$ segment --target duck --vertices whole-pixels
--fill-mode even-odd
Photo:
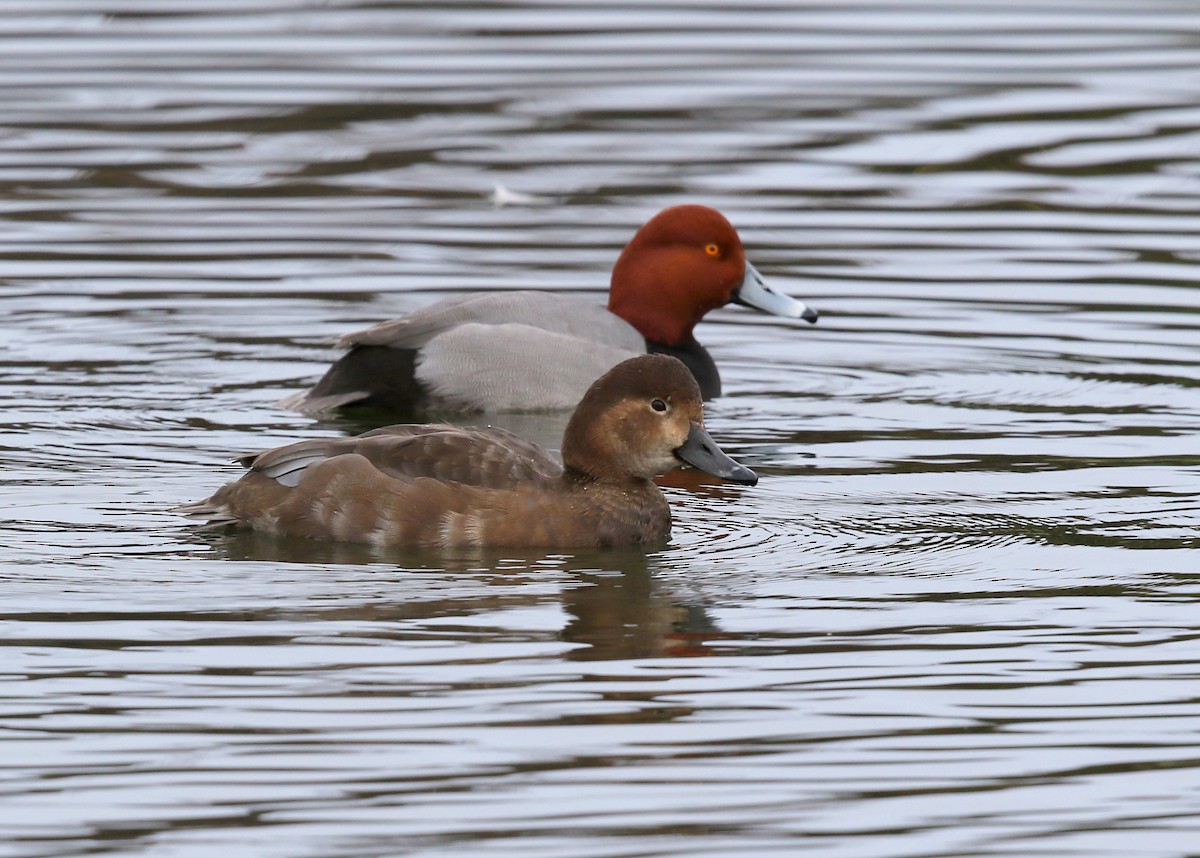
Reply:
[[[585,548],[659,544],[669,539],[672,518],[666,497],[652,478],[680,466],[691,466],[728,482],[756,485],[757,475],[725,454],[704,427],[702,393],[692,373],[674,356],[646,354],[623,360],[591,385],[569,418],[561,446],[561,463],[548,451],[504,429],[443,424],[405,424],[382,427],[356,436],[304,440],[236,459],[249,471],[204,500],[178,508],[179,512],[212,526],[229,525],[282,536],[420,549]]]
[[[577,296],[537,291],[490,292],[450,297],[396,319],[343,336],[336,345],[347,350],[312,388],[281,399],[280,406],[313,415],[359,406],[408,414],[570,411],[597,376],[634,354],[667,353],[683,361],[696,378],[705,400],[721,395],[720,373],[710,354],[695,338],[694,327],[709,312],[732,302],[784,317],[815,323],[820,314],[804,303],[770,288],[747,258],[738,233],[722,213],[703,205],[679,205],[662,210],[641,227],[621,252],[613,269],[607,308]]]

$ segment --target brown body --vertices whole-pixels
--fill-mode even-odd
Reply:
[[[670,534],[671,516],[664,495],[651,480],[630,481],[626,486],[562,477],[543,482],[533,481],[506,488],[484,488],[425,477],[401,481],[383,475],[361,456],[351,455],[327,461],[313,470],[297,488],[287,488],[255,471],[218,491],[210,501],[238,523],[265,532],[330,540],[429,548],[531,547],[544,546],[599,547],[660,542]]]
[[[741,482],[754,482],[754,474],[723,455],[704,430],[700,392],[690,372],[675,358],[647,354],[621,363],[594,383],[572,415],[563,439],[562,466],[542,449],[503,430],[433,425],[391,426],[352,438],[303,441],[241,459],[251,472],[182,512],[219,524],[235,524],[274,534],[381,545],[434,548],[597,547],[663,542],[670,533],[671,517],[665,497],[651,478],[680,464],[680,456],[715,474]]]

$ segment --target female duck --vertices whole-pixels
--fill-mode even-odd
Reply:
[[[312,389],[284,399],[281,404],[310,414],[350,405],[410,411],[422,408],[459,411],[548,411],[572,408],[595,378],[624,359],[645,352],[671,354],[681,359],[695,375],[705,399],[720,395],[720,378],[713,359],[694,337],[693,329],[708,311],[735,302],[781,316],[817,321],[816,311],[767,287],[745,256],[739,236],[727,219],[712,208],[689,205],[665,209],[644,225],[623,250],[613,270],[607,309],[575,296],[529,291],[485,293],[443,300],[424,309],[343,337],[338,345],[350,348]]]
[[[644,355],[621,362],[590,387],[570,418],[562,443],[562,465],[542,449],[503,430],[436,425],[402,425],[386,427],[354,437],[302,441],[240,459],[250,472],[203,501],[181,508],[185,514],[217,524],[234,524],[276,534],[392,546],[451,548],[522,547],[597,547],[661,542],[670,534],[671,516],[664,494],[650,479],[685,462],[729,481],[753,485],[757,475],[724,454],[704,429],[700,389],[683,363],[665,355]]]

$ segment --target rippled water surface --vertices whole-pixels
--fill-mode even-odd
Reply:
[[[0,554],[0,856],[480,856],[603,858],[658,856],[1180,856],[1200,854],[1200,289],[1200,9],[1191,0],[974,2],[404,3],[361,0],[9,0],[0,19],[0,444],[3,450]],[[196,531],[167,510],[236,476],[229,454],[354,427],[284,412],[273,403],[315,379],[333,356],[330,338],[460,290],[529,287],[603,293],[619,247],[661,206],[710,203],[732,218],[763,275],[824,311],[816,329],[735,309],[715,312],[699,331],[721,365],[727,394],[707,409],[712,434],[763,476],[757,488],[681,485],[667,489],[677,516],[672,544],[656,552],[425,557]],[[525,419],[521,431],[554,437],[554,426]]]

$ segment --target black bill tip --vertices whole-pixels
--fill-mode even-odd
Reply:
[[[682,461],[712,475],[731,482],[752,486],[757,484],[758,476],[754,471],[738,463],[724,453],[708,433],[700,426],[692,424],[686,443],[675,451],[675,456]]]

